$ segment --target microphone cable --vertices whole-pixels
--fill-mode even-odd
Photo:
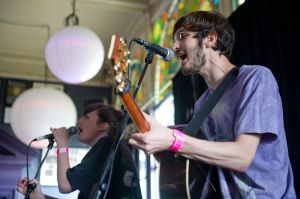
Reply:
[[[29,150],[31,145],[34,140],[31,140],[27,148],[26,164],[26,176],[28,177],[26,177],[28,181],[26,194],[25,195],[24,199],[28,199],[31,192],[35,189],[36,185],[37,184],[29,184]]]
[[[24,199],[29,199],[29,196],[32,191],[36,188],[36,184],[35,183],[31,184],[29,184],[29,151],[31,144],[36,140],[31,140],[31,141],[28,146],[27,149],[26,166],[26,172],[28,183],[27,187],[27,191]],[[45,160],[49,152],[52,148],[54,143],[54,139],[48,139],[49,143],[48,148],[45,155],[44,156],[42,160],[34,177],[34,179],[36,179]]]

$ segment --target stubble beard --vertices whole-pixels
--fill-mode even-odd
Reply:
[[[206,57],[204,53],[203,52],[203,48],[198,46],[196,47],[194,47],[193,51],[192,64],[191,62],[192,67],[187,69],[182,68],[181,72],[182,70],[183,75],[195,74],[199,74],[200,73],[200,69],[205,65],[206,61]]]

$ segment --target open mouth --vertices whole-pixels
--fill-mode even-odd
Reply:
[[[182,61],[182,62],[188,57],[186,56],[188,55],[184,54],[180,56],[180,58]]]
[[[187,58],[187,54],[183,52],[179,52],[175,54],[178,55],[176,56],[182,60],[182,62]]]
[[[78,126],[79,131],[78,132],[78,133],[82,133],[83,129],[82,128]]]

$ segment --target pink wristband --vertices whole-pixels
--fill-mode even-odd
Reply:
[[[67,153],[67,155],[69,151],[68,147],[64,147],[60,148],[57,148],[57,152],[56,150],[57,154],[58,155],[62,153]]]
[[[182,132],[176,129],[173,129],[173,135],[175,138],[175,139],[172,145],[169,149],[170,151],[174,152],[178,152],[182,147],[184,142],[185,136],[186,135]]]

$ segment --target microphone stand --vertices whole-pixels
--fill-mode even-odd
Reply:
[[[102,170],[101,171],[100,175],[100,179],[97,185],[97,189],[95,194],[94,195],[93,199],[101,199],[105,196],[107,191],[108,191],[110,179],[111,176],[107,176],[109,172],[112,173],[114,157],[119,145],[125,128],[127,124],[129,119],[129,115],[127,111],[123,109],[123,117],[119,131],[119,132],[114,139],[113,143],[111,147]],[[133,93],[132,97],[135,99],[143,80],[147,70],[148,66],[152,63],[154,55],[154,53],[152,50],[148,49],[148,53],[145,59],[145,64],[143,70],[136,86]]]
[[[43,158],[42,162],[41,162],[37,171],[34,177],[34,179],[36,179],[43,164],[49,152],[52,148],[54,144],[55,140],[54,142],[54,138],[48,138],[49,143],[47,148],[48,148],[44,157]],[[28,183],[27,187],[27,191],[24,199],[29,199],[30,193],[36,188],[36,184],[35,183],[31,184]]]

